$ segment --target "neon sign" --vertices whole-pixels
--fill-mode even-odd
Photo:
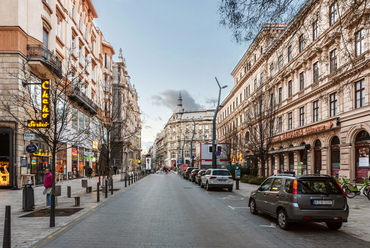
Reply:
[[[29,120],[27,122],[27,126],[31,128],[46,128],[50,127],[50,96],[49,94],[50,84],[49,80],[44,80],[41,85],[42,90],[41,95],[41,108],[42,120],[35,120],[37,121]]]

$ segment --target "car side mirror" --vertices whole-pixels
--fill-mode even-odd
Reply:
[[[258,187],[257,191],[258,189],[258,191],[262,191],[262,187],[260,187],[262,186]]]

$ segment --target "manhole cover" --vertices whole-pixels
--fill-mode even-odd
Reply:
[[[194,189],[191,187],[184,187],[184,189]]]
[[[113,189],[113,191],[119,191],[121,189]],[[103,189],[98,190],[101,192],[102,190]],[[112,191],[110,190],[109,188],[108,192]],[[95,192],[97,192],[97,190],[92,191]]]
[[[59,217],[60,216],[69,216],[83,209],[84,208],[63,208],[59,209],[55,209],[55,216]],[[50,215],[50,209],[42,209],[35,211],[25,215],[19,217],[49,217]]]

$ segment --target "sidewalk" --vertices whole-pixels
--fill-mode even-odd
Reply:
[[[370,201],[362,194],[353,198],[347,198],[349,206],[350,213],[347,223],[343,223],[343,225],[340,231],[347,233],[363,240],[370,242]],[[258,185],[249,184],[239,182],[239,190],[235,190],[235,182],[234,185],[234,192],[249,198],[251,192],[259,187]]]
[[[34,211],[24,212],[22,209],[22,190],[16,190],[0,189],[0,244],[2,244],[4,231],[5,206],[11,205],[11,246],[19,248],[28,247],[45,237],[57,231],[62,227],[72,222],[87,213],[91,210],[116,196],[145,179],[143,178],[129,185],[125,189],[125,182],[121,180],[121,175],[115,175],[113,178],[113,188],[120,191],[114,191],[112,196],[110,190],[106,199],[104,192],[100,191],[100,203],[97,202],[97,187],[98,177],[94,177],[90,179],[84,178],[88,180],[88,186],[92,186],[93,193],[86,193],[86,189],[81,186],[81,179],[65,180],[63,184],[58,182],[56,185],[61,185],[62,191],[61,195],[57,201],[56,209],[61,208],[82,208],[82,210],[69,216],[56,217],[55,223],[55,227],[49,228],[50,221],[50,217],[39,217],[19,218]],[[42,185],[34,187],[35,207],[35,211],[46,208],[46,197],[43,193],[44,187]],[[80,207],[74,207],[74,198],[67,198],[67,186],[71,186],[72,196],[80,195]]]

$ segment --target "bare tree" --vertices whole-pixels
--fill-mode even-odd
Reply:
[[[84,83],[81,79],[89,62],[85,61],[85,67],[80,74],[76,74],[73,69],[72,62],[72,55],[71,51],[65,61],[64,68],[61,63],[53,54],[39,46],[28,49],[34,49],[30,53],[34,58],[46,60],[49,68],[46,72],[39,70],[39,68],[25,61],[21,65],[19,70],[15,72],[9,72],[9,75],[19,80],[22,84],[17,92],[3,92],[1,100],[1,109],[17,122],[21,131],[34,133],[43,140],[48,148],[51,155],[51,172],[55,178],[56,154],[61,150],[66,149],[65,144],[70,144],[78,146],[90,144],[90,130],[85,128],[90,123],[85,123],[84,128],[74,128],[73,124],[77,117],[72,113],[73,103],[76,99],[83,100],[89,104],[90,108],[90,114],[93,115],[97,113],[98,108],[84,93]],[[52,185],[50,227],[55,226],[55,181],[54,179]]]

